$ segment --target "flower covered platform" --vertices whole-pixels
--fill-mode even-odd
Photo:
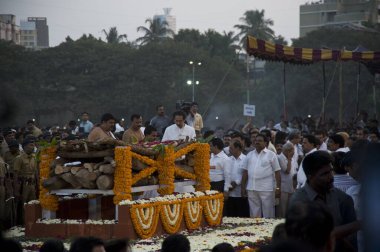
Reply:
[[[104,239],[121,238],[128,237],[132,239],[140,238],[144,239],[163,234],[172,234],[186,229],[191,230],[206,226],[216,226],[221,224],[223,204],[223,194],[216,192],[210,191],[209,166],[209,144],[194,142],[189,142],[178,146],[171,144],[167,145],[163,144],[159,155],[147,156],[134,152],[132,146],[114,147],[114,173],[112,177],[113,190],[94,190],[82,188],[66,188],[51,191],[44,186],[44,181],[48,180],[53,173],[54,165],[57,159],[57,149],[54,145],[41,150],[40,175],[40,189],[39,200],[25,205],[25,237],[61,237],[65,238],[81,236],[96,236]],[[147,190],[156,190],[162,196],[144,200],[132,200],[133,193]],[[157,174],[159,185],[134,187],[137,182],[152,175]],[[188,155],[192,156],[192,167],[188,171],[181,169],[177,162]],[[195,192],[182,194],[174,193],[178,184],[187,185],[194,185]],[[147,165],[137,173],[133,169],[133,159]],[[88,195],[84,198],[62,198],[62,195],[71,195],[77,193]],[[183,182],[175,183],[178,179]],[[79,169],[87,169],[85,166]]]
[[[43,219],[40,202],[33,201],[25,205],[25,236],[37,238],[50,237],[57,237],[66,238],[84,236],[95,236],[104,239],[124,238],[127,237],[131,239],[143,238],[144,239],[165,234],[173,234],[185,230],[192,230],[207,226],[212,227],[220,225],[222,220],[223,198],[223,194],[213,191],[208,191],[204,192],[198,192],[168,195],[161,197],[133,201],[127,200],[121,201],[117,206],[118,219],[107,211],[101,212],[102,220],[96,220],[88,219],[88,198],[59,200],[60,208],[68,211],[57,211],[58,218],[54,219]]]

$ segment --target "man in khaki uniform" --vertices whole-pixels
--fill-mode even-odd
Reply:
[[[20,196],[18,207],[18,218],[19,222],[23,220],[23,204],[36,199],[37,171],[37,167],[34,153],[35,143],[30,139],[26,139],[23,143],[24,152],[15,158],[14,163],[14,170],[15,182],[18,183],[19,189],[15,185],[15,194]]]
[[[11,140],[8,144],[9,150],[4,155],[4,159],[5,163],[9,165],[9,171],[13,177],[13,172],[14,162],[15,158],[20,155],[20,153],[19,144],[17,140]]]

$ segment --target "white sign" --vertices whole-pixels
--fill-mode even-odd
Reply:
[[[248,116],[252,117],[255,116],[255,105],[244,104],[244,110],[243,114],[244,116]]]

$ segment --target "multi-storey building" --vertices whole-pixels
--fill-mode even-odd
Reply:
[[[9,41],[13,41],[16,44],[20,44],[20,30],[19,26],[16,25],[16,16],[11,14],[0,14],[0,39]]]
[[[309,3],[300,6],[300,35],[301,37],[305,35],[309,32],[325,26],[334,25],[341,25],[352,24],[361,26],[363,22],[380,23],[380,0],[320,0],[322,1]]]
[[[170,16],[171,8],[164,8],[164,14],[162,15],[154,15],[153,20],[158,19],[162,22],[164,21],[168,24],[168,28],[172,30],[175,34],[176,30],[176,17],[171,15]]]
[[[36,25],[34,22],[22,21],[20,22],[21,38],[20,44],[26,48],[35,49],[37,48],[37,32]]]

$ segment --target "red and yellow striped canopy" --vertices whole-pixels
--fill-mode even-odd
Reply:
[[[306,48],[301,48],[291,47],[279,44],[275,44],[270,42],[258,39],[252,36],[247,36],[247,50],[248,54],[264,60],[288,62],[302,64],[308,64],[320,61],[340,61],[338,60],[347,61],[351,60],[354,61],[358,61],[364,63],[374,63],[380,62],[380,51],[378,52],[370,51],[358,52],[343,50],[318,49]]]

